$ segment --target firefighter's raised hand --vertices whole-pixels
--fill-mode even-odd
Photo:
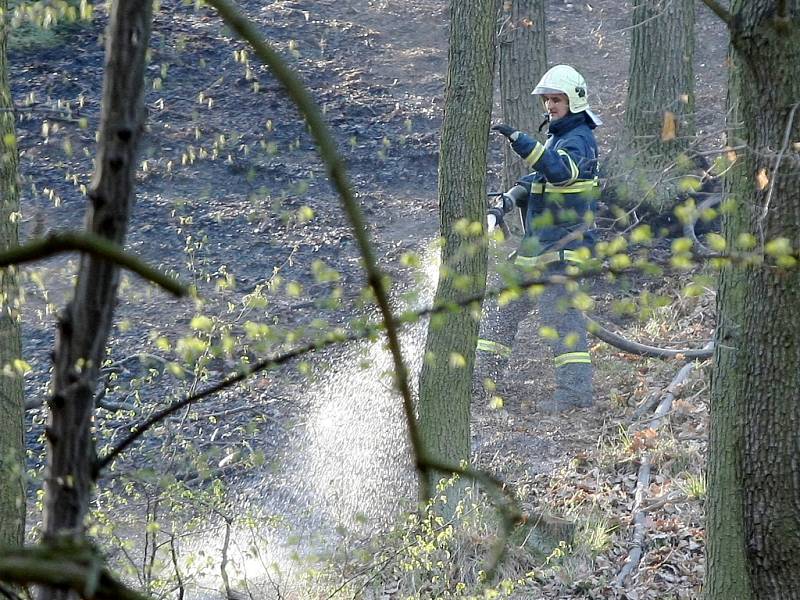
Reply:
[[[499,124],[492,127],[491,129],[505,136],[511,144],[512,148],[521,158],[526,159],[531,155],[534,149],[541,145],[539,142],[525,133],[505,124]],[[537,160],[541,156],[541,152],[538,152]],[[535,160],[529,164],[535,164]]]
[[[508,140],[512,142],[516,140],[520,133],[517,129],[508,125],[504,124],[498,124],[491,127],[491,131],[495,131],[506,137]]]

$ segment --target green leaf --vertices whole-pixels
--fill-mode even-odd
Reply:
[[[299,282],[295,281],[291,281],[286,284],[285,288],[287,294],[291,297],[299,297],[302,293],[302,286]]]
[[[190,328],[199,331],[211,331],[213,327],[213,323],[212,319],[206,316],[202,315],[198,315],[193,318],[190,323]]]
[[[626,254],[616,254],[609,259],[610,267],[614,270],[622,270],[626,269],[630,267],[632,263],[630,257]]]
[[[243,324],[246,337],[253,339],[261,339],[267,337],[271,333],[271,329],[266,323],[257,323],[252,321],[248,321]]]
[[[765,252],[770,255],[777,257],[791,255],[793,251],[790,241],[786,238],[780,237],[769,241],[765,246]]]
[[[594,306],[594,301],[587,293],[579,292],[573,295],[572,302],[573,306],[579,310],[586,312],[591,310]]]
[[[31,365],[25,361],[21,359],[17,358],[11,362],[12,367],[15,372],[20,375],[23,375],[31,371],[32,369]]]
[[[630,237],[631,242],[636,243],[643,243],[651,240],[653,236],[651,228],[649,225],[642,225],[637,227],[631,232]]]
[[[692,247],[693,243],[691,239],[685,237],[681,237],[676,239],[672,241],[671,247],[674,254],[681,254],[685,253],[690,252]]]
[[[558,339],[558,335],[557,331],[553,328],[548,326],[543,326],[539,328],[539,333],[544,339],[549,340],[553,340],[553,341]]]
[[[692,283],[683,288],[683,295],[686,297],[698,297],[702,295],[704,291],[704,287],[696,283]]]
[[[754,234],[748,233],[740,233],[737,237],[736,244],[740,249],[747,250],[751,250],[755,248],[757,244],[757,239]]]
[[[297,218],[300,223],[304,223],[310,221],[314,218],[314,212],[312,208],[308,206],[303,206],[297,210]]]
[[[449,364],[451,368],[465,368],[467,364],[466,357],[459,353],[454,352],[450,354],[449,360]]]
[[[174,376],[179,379],[183,379],[185,376],[185,372],[183,368],[178,364],[174,362],[169,362],[166,367],[168,372]]]
[[[711,249],[717,252],[724,252],[727,246],[726,241],[724,237],[718,234],[714,233],[710,233],[706,235],[706,241]]]

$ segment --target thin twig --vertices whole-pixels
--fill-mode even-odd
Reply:
[[[177,581],[175,586],[178,590],[178,600],[183,600],[185,595],[185,587],[180,569],[175,542],[175,537],[174,533],[170,533],[169,543],[170,545],[170,554]]]
[[[800,103],[793,104],[788,119],[784,133],[784,137],[781,149],[776,159],[775,166],[773,170],[769,188],[759,221],[759,229],[762,247],[765,241],[764,236],[763,223],[767,216],[771,202],[774,190],[776,180],[778,176],[778,170],[782,159],[789,145],[791,131],[796,111]]]
[[[226,598],[232,598],[232,592],[227,571],[228,560],[228,553],[231,536],[231,529],[232,519],[229,517],[223,517],[225,522],[225,532],[222,550],[222,554],[220,566],[220,571],[225,591]]]
[[[607,35],[613,35],[625,32],[631,30],[635,29],[642,26],[650,21],[657,19],[665,15],[667,9],[671,5],[673,0],[669,0],[661,7],[661,11],[639,22],[621,29],[616,30],[611,32]]]
[[[702,0],[705,5],[709,8],[727,25],[729,29],[733,29],[733,18],[730,12],[723,6],[715,0]]]
[[[353,342],[374,336],[384,331],[386,327],[383,322],[367,324],[347,334],[340,330],[329,333],[322,338],[275,356],[258,361],[227,377],[222,381],[173,403],[131,428],[129,435],[97,462],[94,469],[94,479],[124,451],[153,426],[181,409],[238,384],[256,373],[285,364],[304,355],[336,344]],[[396,330],[423,317],[452,312],[486,298],[494,298],[509,290],[526,289],[543,285],[560,285],[576,279],[572,276],[554,275],[553,276],[527,279],[519,283],[503,286],[450,303],[404,314],[392,322],[392,327]],[[709,357],[712,352],[695,349],[665,349],[632,342],[604,328],[598,323],[588,318],[588,331],[603,341],[621,349],[638,355],[665,358],[681,356],[692,359]]]
[[[374,561],[347,578],[324,599],[331,600],[350,583],[359,577],[373,571],[365,580],[355,592],[354,599],[360,597],[360,595],[367,586],[380,575],[383,570],[399,555],[418,544],[416,537],[412,542],[399,547],[392,551],[387,557]],[[434,535],[451,527],[456,521],[455,516],[451,516],[448,520],[442,522],[431,529],[430,534]],[[464,512],[463,517],[466,517],[475,512],[474,508]]]

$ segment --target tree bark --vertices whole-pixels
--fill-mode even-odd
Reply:
[[[486,156],[491,113],[495,42],[496,0],[476,0],[472,2],[450,1],[450,39],[448,77],[446,87],[439,169],[440,228],[442,238],[441,267],[434,304],[445,305],[486,291],[487,245],[484,221]],[[425,358],[420,376],[419,417],[421,441],[427,457],[438,462],[456,465],[469,459],[471,382],[481,309],[478,305],[431,318],[426,343]]]
[[[84,522],[90,502],[95,454],[91,430],[94,392],[98,382],[98,374],[111,326],[119,279],[119,266],[91,255],[82,255],[73,299],[60,316],[56,340],[52,394],[48,399],[49,412],[46,429],[48,452],[45,486],[44,536],[48,541],[68,538],[79,540],[83,537]],[[139,143],[144,127],[144,74],[152,17],[152,2],[148,0],[117,0],[112,5],[107,34],[103,103],[95,174],[89,193],[90,206],[87,215],[87,229],[122,246],[126,236],[129,218],[135,201],[134,182]],[[73,597],[70,592],[44,588],[40,598]]]
[[[662,171],[676,160],[694,136],[694,92],[693,69],[694,39],[694,0],[635,0],[634,4],[625,125],[624,147],[618,148],[614,160],[614,175],[620,179],[616,187],[619,193],[631,203],[644,199],[645,203],[659,210],[672,199],[677,189],[677,179],[670,184]],[[674,168],[668,177],[676,177]]]
[[[800,271],[767,254],[763,264],[727,267],[722,273],[717,302],[719,323],[712,380],[712,415],[709,454],[709,487],[706,597],[710,600],[800,598],[800,408],[800,300]],[[800,244],[800,154],[793,144],[800,136],[800,0],[734,0],[731,4],[731,56],[733,67],[731,78],[728,145],[745,144],[726,184],[726,192],[736,203],[724,223],[727,242],[734,245],[740,234],[751,234],[761,241],[761,251],[772,239],[785,238],[796,251]],[[790,17],[780,18],[781,5]]]
[[[538,128],[543,119],[544,110],[538,98],[532,95],[532,91],[547,68],[544,0],[504,0],[501,9],[501,28],[498,36],[499,58],[499,81],[503,122],[541,138]],[[530,170],[508,144],[504,144],[503,189],[507,190],[522,176],[527,174]]]
[[[19,545],[23,543],[25,517],[24,452],[24,418],[23,373],[13,362],[21,359],[17,272],[15,266],[0,270],[0,545]],[[18,225],[20,212],[17,178],[18,159],[13,104],[8,77],[7,52],[7,27],[3,26],[0,32],[0,251],[19,245]],[[7,0],[0,0],[0,9],[3,15],[7,14]]]

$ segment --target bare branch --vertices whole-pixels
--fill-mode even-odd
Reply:
[[[763,223],[768,214],[772,199],[776,180],[778,177],[778,171],[783,157],[788,147],[789,142],[795,115],[800,103],[795,103],[791,108],[788,118],[781,149],[777,156],[775,166],[773,170],[770,185],[762,212],[758,221],[762,247],[765,243],[763,227]]]
[[[702,0],[705,5],[709,8],[724,22],[725,22],[729,29],[733,29],[733,18],[730,12],[723,6],[715,0]]]
[[[395,366],[395,379],[397,387],[402,395],[411,446],[416,456],[420,455],[422,447],[408,380],[408,372],[403,360],[398,335],[387,292],[384,286],[384,276],[378,265],[376,257],[368,237],[366,224],[358,204],[355,199],[346,174],[344,163],[319,109],[303,84],[248,19],[241,14],[229,0],[207,0],[218,12],[227,25],[243,39],[249,43],[257,55],[271,70],[274,75],[281,83],[306,120],[309,130],[319,147],[320,156],[326,164],[329,176],[340,197],[344,209],[349,219],[364,262],[368,283],[373,290],[386,327],[386,335]],[[423,479],[420,494],[426,499],[429,494]]]
[[[56,336],[47,424],[47,460],[44,480],[45,504],[41,537],[52,540],[67,536],[82,540],[92,493],[92,469],[96,460],[93,437],[94,397],[106,344],[112,325],[120,277],[120,266],[104,254],[124,245],[135,200],[135,173],[141,138],[145,128],[144,82],[152,19],[152,0],[111,1],[105,38],[106,44],[102,108],[93,179],[88,192],[86,231],[105,238],[105,243],[92,240],[88,246],[103,249],[103,254],[82,254],[72,298],[61,313]],[[61,599],[70,595],[50,584],[38,592],[40,600]],[[96,580],[102,569],[101,561],[94,569]],[[82,595],[92,598],[94,591]]]
[[[40,584],[58,588],[70,588],[81,596],[98,600],[147,600],[147,597],[127,587],[115,578],[103,565],[103,558],[97,551],[87,544],[78,545],[74,544],[62,545],[55,544],[20,548],[7,548],[0,551],[0,580],[21,585]]]
[[[94,479],[140,437],[155,425],[181,409],[238,384],[256,373],[285,364],[300,357],[336,344],[358,341],[379,334],[387,329],[383,322],[368,324],[357,330],[346,334],[340,330],[329,333],[321,339],[309,343],[279,355],[256,362],[229,376],[220,382],[171,404],[130,429],[130,434],[97,462],[94,469]],[[393,329],[397,330],[404,325],[424,317],[456,311],[472,303],[498,296],[511,289],[528,289],[535,286],[548,285],[562,285],[575,278],[570,276],[556,275],[542,278],[528,279],[518,284],[507,285],[442,306],[431,307],[403,315],[392,322]],[[712,351],[689,349],[676,350],[653,347],[628,340],[604,328],[598,323],[587,317],[589,332],[607,343],[633,354],[662,358],[686,357],[687,359],[704,358],[711,355]]]
[[[129,435],[107,454],[96,462],[93,472],[95,481],[102,470],[106,468],[110,463],[148,430],[161,421],[183,408],[233,386],[243,381],[252,375],[261,371],[287,363],[294,359],[314,351],[336,343],[353,341],[378,333],[383,329],[379,324],[366,327],[355,334],[345,335],[340,332],[334,332],[327,335],[323,340],[310,343],[280,355],[257,362],[236,373],[226,377],[223,381],[173,403],[153,415],[139,424],[132,426]]]
[[[151,267],[139,258],[123,250],[116,244],[108,239],[92,233],[56,232],[0,253],[0,267],[30,262],[70,251],[80,251],[107,260],[127,269],[156,284],[177,297],[187,296],[189,288],[171,277]]]

